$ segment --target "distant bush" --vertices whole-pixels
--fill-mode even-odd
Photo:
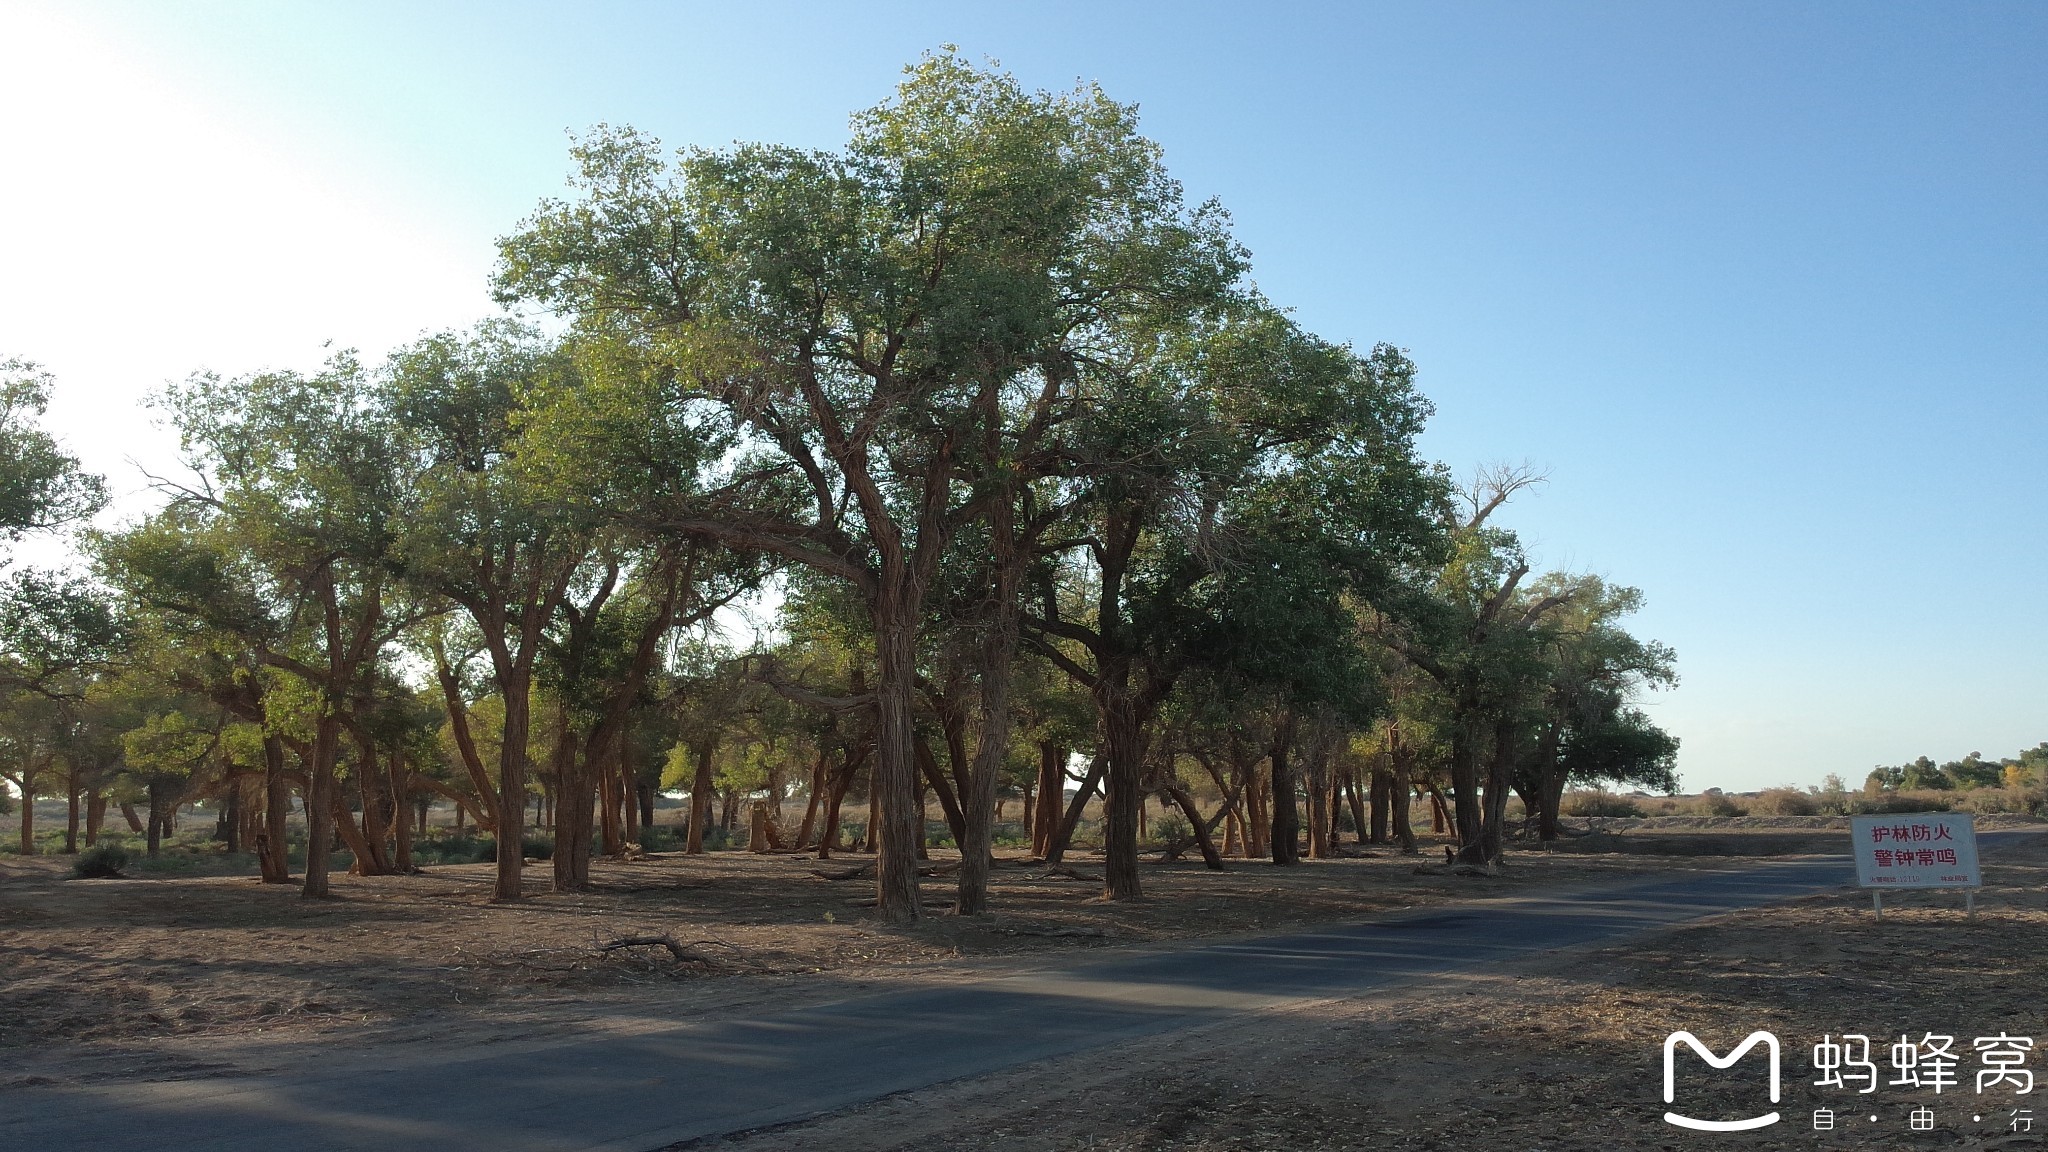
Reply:
[[[122,870],[130,863],[130,856],[126,849],[117,844],[101,844],[86,849],[77,856],[73,863],[73,874],[79,878],[119,878],[123,876]]]
[[[1782,787],[1765,790],[1748,802],[1749,814],[1763,816],[1813,816],[1819,814],[1819,806],[1812,795],[1794,788]]]
[[[1591,790],[1571,793],[1562,798],[1561,807],[1564,814],[1583,817],[1642,817],[1645,813],[1643,807],[1631,798],[1617,795],[1601,790]]]
[[[1979,814],[2011,814],[2040,816],[2048,813],[2048,791],[2037,787],[2015,787],[1981,788],[1960,794],[1954,798],[1954,808]]]
[[[1936,790],[1892,791],[1881,791],[1874,795],[1868,793],[1852,798],[1850,811],[1857,814],[1883,814],[1950,811],[1955,798],[1953,794]]]
[[[1731,818],[1747,815],[1747,809],[1732,797],[1717,791],[1711,791],[1683,802],[1679,807],[1684,810],[1684,814],[1701,817]]]

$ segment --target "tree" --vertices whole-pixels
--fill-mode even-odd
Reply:
[[[1554,575],[1538,584],[1538,595],[1561,591],[1570,598],[1553,613],[1552,626],[1542,634],[1542,657],[1550,673],[1532,722],[1536,728],[1529,755],[1529,813],[1537,819],[1541,840],[1556,839],[1560,801],[1567,783],[1615,782],[1671,790],[1677,785],[1674,769],[1677,742],[1628,704],[1640,690],[1675,684],[1675,654],[1661,643],[1641,641],[1620,627],[1618,620],[1638,610],[1643,599],[1637,589],[1611,586],[1596,578],[1568,579]]]
[[[204,374],[168,391],[164,399],[197,479],[189,486],[172,486],[172,503],[138,528],[106,539],[103,564],[148,605],[239,638],[260,665],[295,678],[313,694],[310,739],[306,746],[307,863],[302,895],[320,899],[328,895],[327,861],[337,803],[336,772],[347,715],[357,699],[369,695],[380,654],[407,622],[390,614],[398,526],[416,519],[397,429],[377,403],[371,376],[352,355],[341,354],[317,374],[268,373],[230,381]]]
[[[856,116],[853,141],[839,155],[749,144],[726,152],[687,151],[671,169],[648,138],[607,131],[579,145],[581,203],[548,205],[504,245],[501,292],[558,308],[632,352],[645,369],[634,425],[649,428],[716,427],[737,449],[720,477],[663,512],[667,532],[697,532],[820,570],[857,587],[877,644],[875,785],[883,803],[877,903],[892,923],[916,919],[917,777],[913,730],[916,665],[927,594],[954,533],[980,516],[970,460],[1013,419],[1028,423],[1065,389],[1090,335],[1111,316],[1206,292],[1236,276],[1235,257],[1212,212],[1186,212],[1151,143],[1135,134],[1133,112],[1088,87],[1067,95],[1024,92],[1012,79],[940,54],[913,66],[895,101]]]
[[[466,337],[446,335],[426,339],[396,354],[385,394],[394,420],[407,437],[419,483],[418,510],[395,542],[409,583],[422,595],[454,604],[468,617],[501,708],[495,773],[479,759],[462,685],[463,662],[452,657],[438,623],[426,640],[460,752],[477,794],[490,799],[497,843],[494,899],[507,902],[523,898],[521,850],[526,817],[532,688],[546,632],[592,548],[596,529],[587,500],[536,484],[520,453],[520,415],[530,394],[551,385],[573,388],[578,369],[570,351],[516,327],[495,324]]]
[[[46,410],[53,378],[28,361],[0,359],[0,545],[10,544],[28,533],[51,531],[86,520],[104,505],[106,496],[102,478],[89,473],[33,420]],[[13,572],[0,579],[0,692],[21,688],[48,693],[59,680],[104,663],[119,642],[119,627],[102,591],[83,579],[31,570]]]
[[[1450,747],[1449,774],[1461,862],[1490,865],[1501,860],[1505,806],[1523,751],[1517,743],[1530,720],[1545,672],[1541,655],[1552,615],[1589,591],[1585,581],[1557,581],[1531,593],[1521,587],[1531,567],[1515,534],[1489,525],[1490,516],[1519,491],[1543,479],[1530,468],[1488,468],[1460,494],[1464,507],[1448,525],[1453,543],[1449,560],[1435,575],[1424,595],[1401,598],[1390,613],[1375,616],[1374,634],[1435,682]]]
[[[20,827],[19,850],[22,855],[36,855],[34,827],[35,799],[51,793],[61,737],[62,718],[58,702],[40,694],[16,690],[0,699],[0,778],[11,784],[20,800]]]
[[[0,361],[0,543],[10,543],[26,533],[51,530],[87,519],[105,505],[105,484],[98,476],[82,471],[78,461],[32,421],[46,410],[53,378],[32,362],[11,358]]]
[[[1085,488],[1065,552],[1087,564],[1077,572],[1087,615],[1070,616],[1050,580],[1040,584],[1037,612],[1026,621],[1040,652],[1087,686],[1095,699],[1107,759],[1106,886],[1114,899],[1137,896],[1136,825],[1148,726],[1180,675],[1200,661],[1241,664],[1255,676],[1290,667],[1310,649],[1290,649],[1289,640],[1309,644],[1317,653],[1300,671],[1350,657],[1324,642],[1349,628],[1297,627],[1286,606],[1293,594],[1313,589],[1325,607],[1347,586],[1376,597],[1391,577],[1437,550],[1441,480],[1413,452],[1428,407],[1413,388],[1413,364],[1385,345],[1364,356],[1304,332],[1264,302],[1247,297],[1210,321],[1157,341],[1157,354],[1138,359],[1118,388],[1105,395],[1074,441],[1076,482]],[[1276,740],[1284,782],[1291,732]],[[1075,661],[1049,641],[1077,644],[1086,656]],[[1269,634],[1267,624],[1284,617],[1288,627]],[[1320,609],[1304,603],[1303,622]]]

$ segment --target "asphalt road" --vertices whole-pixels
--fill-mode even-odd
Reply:
[[[1792,897],[1853,881],[1847,857],[1758,862],[1735,870],[1644,880],[1567,894],[1494,899],[1400,913],[1309,931],[1064,965],[986,981],[864,996],[747,1019],[649,1022],[624,1034],[498,1045],[463,1056],[428,1044],[395,1046],[390,1053],[309,1051],[290,1065],[251,1075],[5,1090],[0,1096],[0,1149],[156,1148],[232,1152],[327,1152],[345,1149],[448,1152],[649,1152],[677,1142],[797,1120],[900,1092],[1146,1035],[1212,1022],[1223,1015],[1297,1000],[1347,995],[1464,968],[1599,942],[1693,918]]]

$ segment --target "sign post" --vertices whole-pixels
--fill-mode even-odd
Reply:
[[[1967,914],[1973,920],[1975,891],[1982,885],[1972,815],[1961,813],[1915,813],[1911,814],[1852,816],[1850,822],[1858,885],[1872,890],[1875,917],[1882,921],[1882,892],[1887,889],[1928,888],[1964,888]]]

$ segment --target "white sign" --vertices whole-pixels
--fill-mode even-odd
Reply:
[[[1873,888],[1903,888],[1980,887],[1981,881],[1972,815],[1951,813],[1919,813],[1913,814],[1852,816],[1850,823],[1859,886]]]

